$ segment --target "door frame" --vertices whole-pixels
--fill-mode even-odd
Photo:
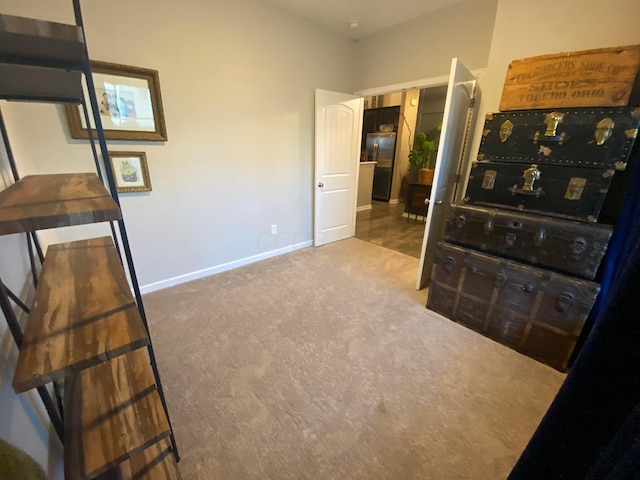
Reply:
[[[354,95],[363,97],[383,95],[402,91],[438,87],[448,85],[450,73],[443,75],[399,83],[359,90],[355,91]],[[486,68],[470,69],[477,82],[481,79],[482,75],[486,72]],[[355,198],[357,198],[358,191],[359,163],[357,160],[356,171],[356,175]],[[466,178],[460,178],[463,183],[462,187],[466,189]],[[354,215],[354,222],[353,220],[354,230],[353,235],[355,235],[356,220]],[[460,172],[462,176],[466,176],[468,169]],[[416,273],[416,282],[418,281],[419,273]],[[474,132],[469,132],[472,135],[471,140],[473,139]],[[472,145],[472,140],[471,142],[466,146],[471,147]]]
[[[383,95],[409,90],[439,87],[448,85],[450,74],[448,74],[432,77],[424,78],[416,80],[365,89],[355,91],[352,95],[364,97]],[[470,71],[478,81],[487,69],[485,68],[471,69]],[[359,165],[360,161],[357,161],[356,180],[355,191],[354,189],[356,200],[358,191]],[[352,236],[355,235],[355,225],[356,221],[354,216],[354,228]],[[460,172],[464,174],[466,172]]]
[[[449,80],[449,74],[447,74],[434,77],[424,78],[416,80],[360,90],[354,92],[354,95],[358,95],[363,97],[383,95],[408,90],[428,88],[447,85]],[[486,72],[486,68],[469,70],[478,79]]]

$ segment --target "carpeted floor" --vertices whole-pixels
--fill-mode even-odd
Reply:
[[[418,260],[354,238],[317,248],[309,248],[144,296],[163,382],[182,459],[180,467],[184,480],[305,479],[375,480],[379,479],[494,480],[506,477],[561,384],[564,375],[424,309],[426,294],[413,289]]]

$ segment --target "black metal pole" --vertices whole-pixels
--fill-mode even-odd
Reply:
[[[0,282],[0,305],[4,314],[10,331],[18,348],[21,346],[23,339],[23,333],[13,310],[8,300],[9,298],[4,283]]]
[[[54,395],[56,399],[59,414],[62,425],[64,425],[64,409],[61,391],[58,382],[54,380],[52,383],[53,383]]]
[[[26,238],[28,250],[30,265],[33,282],[35,287],[37,287],[38,281],[38,275],[33,252],[33,247],[31,241],[30,234],[26,232]]]
[[[121,251],[118,238],[115,231],[114,222],[110,222],[111,232],[112,230],[112,236],[116,250],[117,253],[121,264],[124,264],[122,257]]]
[[[0,129],[5,148],[10,166],[14,180],[16,182],[20,179],[17,169],[14,156],[11,148],[4,118],[0,108]]]
[[[104,183],[103,174],[99,160],[99,156],[95,144],[95,138],[93,134],[93,131],[90,127],[90,120],[88,108],[84,97],[82,100],[82,107],[83,113],[87,127],[87,130],[89,141],[92,151],[98,177]],[[109,222],[110,228],[115,247],[122,263],[122,260],[118,240],[113,222]],[[87,74],[85,71],[85,77]]]
[[[27,314],[31,313],[30,312],[30,309],[21,301],[19,297],[15,294],[5,285],[4,287],[7,295],[17,306]]]
[[[83,59],[85,79],[86,81],[98,139],[102,155],[105,172],[110,190],[116,204],[120,207],[120,203],[111,166],[98,105],[95,93],[95,86],[92,77],[88,53],[88,49],[81,11],[80,0],[73,0],[76,25],[82,29],[83,33],[85,50]],[[175,458],[178,463],[180,458],[160,378],[152,345],[149,329],[136,274],[124,221],[120,219],[118,223],[123,247],[138,308],[149,340],[148,351],[156,385],[171,432],[170,438]]]
[[[44,262],[44,256],[43,251],[39,242],[36,232],[30,232],[31,237],[35,246],[35,247],[41,266]]]
[[[57,410],[55,405],[48,391],[44,386],[36,387],[39,395],[44,405],[55,431],[61,442],[64,444],[64,430],[62,418]]]
[[[98,177],[104,184],[104,181],[101,168],[100,167],[99,157],[98,153],[96,149],[94,137],[91,127],[89,114],[85,99],[83,98],[81,103],[87,129],[88,136],[93,155]],[[87,75],[86,71],[84,75]]]
[[[2,281],[0,279],[0,307],[2,310],[17,348],[20,349],[24,336],[18,321],[10,304],[6,289]],[[48,391],[45,387],[41,386],[37,390],[42,400],[54,428],[61,441],[63,442],[64,430],[60,412],[58,412],[54,403]]]
[[[148,350],[151,365],[156,382],[156,386],[164,409],[171,432],[170,438],[176,462],[179,462],[180,458],[176,443],[170,418],[158,370],[155,356],[152,344],[151,337],[139,287],[131,255],[126,231],[124,227],[124,220],[118,220],[122,240],[136,300],[142,321],[149,339]]]

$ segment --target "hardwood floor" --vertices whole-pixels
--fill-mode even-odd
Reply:
[[[419,219],[403,217],[404,204],[390,204],[385,202],[373,201],[371,210],[358,212],[356,216],[356,224],[355,237],[362,240],[411,256],[416,258],[420,257],[424,228],[424,223]]]

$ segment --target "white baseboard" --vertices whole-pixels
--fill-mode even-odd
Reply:
[[[142,294],[150,293],[159,290],[190,281],[202,278],[263,260],[308,247],[313,245],[313,241],[309,241],[303,242],[241,259],[215,266],[152,283],[139,287]]]
[[[356,208],[356,212],[358,212],[372,209],[372,205],[370,204],[368,205],[360,206]]]
[[[399,203],[399,199],[390,199],[389,202],[389,204],[397,204]]]

